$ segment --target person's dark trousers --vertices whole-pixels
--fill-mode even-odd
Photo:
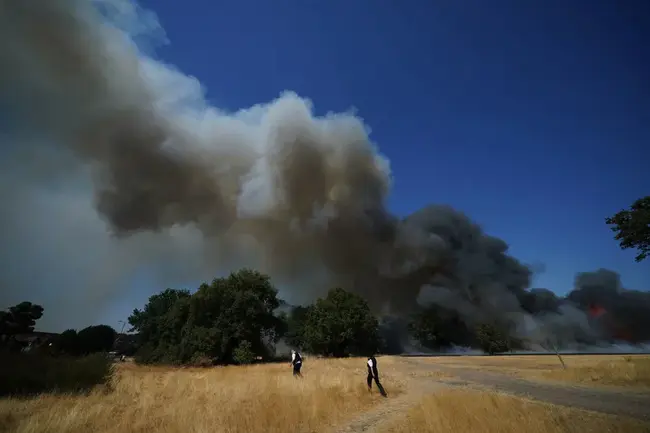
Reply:
[[[376,385],[382,396],[386,397],[387,395],[383,387],[379,381],[378,377],[376,377],[368,373],[367,378],[367,385],[369,390],[371,390],[372,386],[373,378]]]
[[[300,363],[298,364],[294,364],[293,367],[293,375],[296,376],[302,377],[302,375],[300,371],[301,369],[302,364]]]

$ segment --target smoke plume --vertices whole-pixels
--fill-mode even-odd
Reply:
[[[509,316],[523,335],[532,335],[541,324],[581,329],[586,326],[585,313],[566,304],[543,317],[521,309],[523,297],[544,298],[528,292],[532,270],[509,255],[506,242],[487,235],[464,214],[446,206],[429,206],[402,220],[389,213],[385,203],[392,182],[389,164],[372,143],[362,119],[350,113],[314,116],[310,101],[288,91],[275,100],[229,114],[208,104],[201,83],[142,51],[167,41],[154,15],[125,0],[0,0],[0,114],[3,121],[1,183],[2,303],[11,304],[29,296],[47,308],[43,321],[53,326],[85,324],[129,289],[127,283],[142,269],[156,277],[161,286],[189,280],[205,279],[237,266],[251,266],[271,275],[282,289],[281,295],[291,303],[309,302],[336,284],[361,293],[377,312],[399,316],[431,301],[459,311],[467,322]]]

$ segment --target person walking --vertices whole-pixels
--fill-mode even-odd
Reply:
[[[302,377],[301,370],[300,372],[302,365],[302,359],[301,355],[297,351],[293,350],[291,352],[291,361],[290,365],[294,366],[293,367],[293,376],[296,377]]]
[[[368,390],[371,392],[372,386],[373,379],[376,385],[382,396],[386,397],[387,395],[382,385],[379,380],[379,377],[377,361],[374,355],[368,356],[367,365],[368,374],[367,377],[367,382]]]

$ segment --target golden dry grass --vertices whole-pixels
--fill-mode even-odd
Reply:
[[[230,367],[203,369],[176,369],[120,365],[114,377],[111,390],[97,388],[88,395],[44,395],[29,399],[0,399],[0,431],[18,433],[189,433],[210,432],[245,433],[290,431],[311,432],[322,431],[383,400],[376,392],[369,394],[365,385],[365,360],[352,358],[335,360],[306,359],[303,379],[293,379],[288,364],[272,364],[243,367]],[[398,374],[391,374],[392,359],[385,357],[382,361],[383,382],[390,394],[398,394],[403,383]]]
[[[540,403],[492,392],[457,390],[447,390],[426,397],[410,410],[404,417],[395,419],[381,433],[422,433],[433,432],[456,433],[583,433],[587,432],[602,433],[635,433],[650,432],[650,425],[639,421],[600,414],[586,411]]]
[[[650,356],[646,355],[572,355],[562,356],[567,368],[563,369],[557,356],[551,355],[533,356],[521,356],[465,357],[431,358],[426,361],[453,367],[469,367],[513,375],[529,379],[545,379],[585,385],[604,386],[618,386],[636,388],[643,388],[650,387]]]
[[[583,384],[589,384],[642,387],[650,387],[650,357],[639,357],[625,356],[624,359],[611,359],[598,362],[594,365],[586,365],[570,367],[565,370],[559,369],[543,372],[542,376],[549,379],[573,382]]]

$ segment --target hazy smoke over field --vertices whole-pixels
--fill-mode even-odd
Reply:
[[[292,303],[308,302],[338,284],[363,294],[378,312],[401,315],[420,304],[436,303],[459,311],[468,322],[509,314],[522,334],[537,335],[541,323],[564,329],[587,329],[585,313],[565,304],[553,314],[535,316],[522,310],[520,300],[528,295],[531,270],[507,254],[507,243],[486,234],[464,214],[445,206],[429,206],[400,221],[389,213],[384,204],[391,185],[390,166],[370,141],[363,121],[350,113],[314,117],[309,101],[287,92],[272,102],[229,114],[207,104],[199,81],[142,53],[135,44],[151,46],[166,40],[154,16],[125,0],[84,1],[80,0],[0,0],[0,99],[2,160],[0,170],[2,271],[2,305],[19,301],[28,296],[46,305],[45,323],[85,324],[124,293],[127,281],[143,269],[163,285],[212,277],[218,272],[245,265],[268,272],[283,289],[282,296]]]

